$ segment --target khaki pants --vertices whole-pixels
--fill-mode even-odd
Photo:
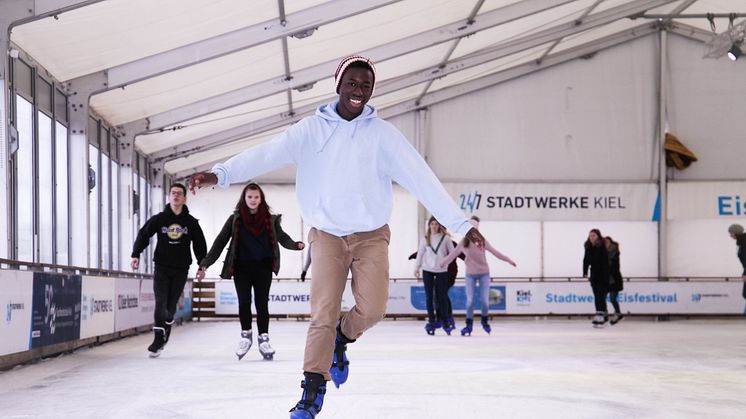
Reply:
[[[330,380],[329,370],[332,362],[337,323],[340,321],[341,301],[347,280],[348,272],[352,271],[352,291],[356,304],[341,320],[341,329],[343,334],[350,339],[356,339],[384,317],[388,298],[389,274],[388,248],[390,237],[390,230],[387,224],[380,228],[369,232],[355,233],[341,238],[313,228],[309,231],[309,241],[311,245],[312,273],[310,296],[311,320],[307,336],[303,371],[322,374],[326,380]]]

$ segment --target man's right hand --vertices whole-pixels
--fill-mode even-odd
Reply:
[[[188,189],[194,194],[196,194],[195,188],[199,188],[213,186],[217,184],[218,180],[217,175],[211,172],[199,172],[189,177],[188,183]]]
[[[131,268],[135,271],[138,269],[139,265],[139,258],[135,258],[133,257],[131,261]]]

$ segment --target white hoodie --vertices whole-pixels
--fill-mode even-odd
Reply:
[[[337,102],[318,107],[315,115],[303,119],[273,140],[247,150],[212,168],[217,177],[219,186],[226,187],[232,183],[244,182],[265,173],[293,164],[297,166],[296,193],[300,211],[305,222],[318,229],[340,237],[359,232],[373,231],[389,222],[392,206],[392,179],[410,192],[449,230],[465,234],[472,226],[422,158],[401,133],[394,126],[378,117],[374,107],[366,105],[361,115],[351,121],[344,120],[336,111]]]

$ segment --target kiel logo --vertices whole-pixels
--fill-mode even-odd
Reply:
[[[461,205],[460,206],[463,211],[468,209],[471,214],[476,210],[478,210],[481,202],[482,195],[475,191],[467,195],[462,193],[460,196]]]

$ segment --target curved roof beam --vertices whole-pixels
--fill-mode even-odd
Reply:
[[[569,49],[561,52],[548,55],[540,64],[535,61],[517,65],[502,71],[427,94],[419,100],[410,100],[378,110],[382,118],[391,118],[423,107],[432,105],[493,86],[556,65],[566,62],[639,38],[655,33],[660,29],[654,22],[648,22]],[[193,168],[174,173],[173,176],[178,179],[183,178],[200,171],[209,170],[216,163],[225,160],[221,159],[197,165]]]
[[[471,23],[464,19],[400,40],[357,53],[370,57],[375,62],[383,61],[451,40],[467,36],[482,30],[515,20],[520,18],[575,1],[576,0],[525,0],[480,15]],[[147,125],[150,130],[157,130],[205,115],[253,101],[264,97],[283,92],[287,89],[314,83],[331,76],[329,69],[335,68],[339,60],[335,59],[295,72],[292,79],[279,78],[267,80],[148,117]]]
[[[536,33],[509,41],[499,43],[494,46],[449,62],[447,65],[423,69],[397,78],[383,81],[375,87],[377,94],[381,95],[432,80],[479,65],[562,38],[613,22],[677,0],[638,0],[588,16],[579,24],[574,21],[557,25]],[[172,160],[193,152],[204,150],[229,143],[268,130],[292,123],[314,112],[317,107],[328,102],[328,99],[297,108],[294,116],[286,113],[269,117],[222,131],[151,154],[150,161]]]
[[[333,0],[289,15],[284,18],[270,20],[170,50],[73,79],[69,81],[75,84],[84,84],[93,83],[99,87],[93,94],[100,93],[117,88],[246,49],[265,43],[306,31],[315,29],[320,26],[397,2],[402,0],[368,0],[362,1]]]
[[[5,4],[3,5],[4,11],[10,15],[14,15],[14,11],[22,13],[16,13],[14,17],[19,16],[23,16],[15,19],[9,26],[10,28],[60,14],[103,1],[104,0],[8,0],[3,0]]]

